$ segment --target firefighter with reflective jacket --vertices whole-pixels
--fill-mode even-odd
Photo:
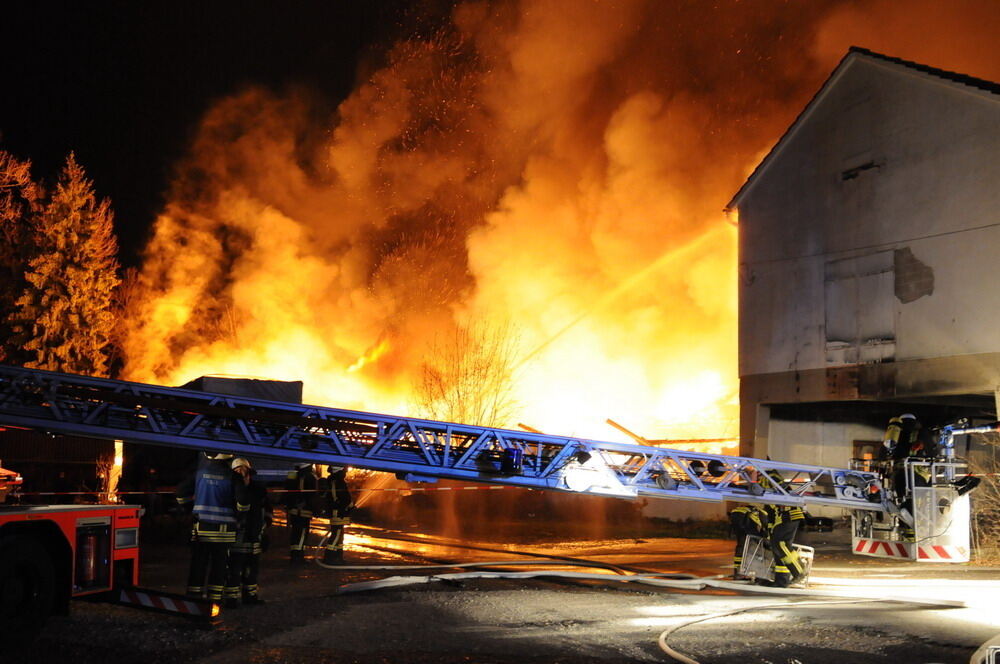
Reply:
[[[350,523],[349,513],[353,510],[353,502],[346,479],[347,467],[329,466],[329,476],[320,480],[321,492],[326,502],[326,511],[329,517],[329,531],[325,538],[323,564],[337,564],[343,562],[344,535],[344,527]]]
[[[272,510],[265,485],[254,477],[256,473],[247,459],[237,458],[232,461],[232,467],[246,487],[249,508],[230,551],[228,594],[226,598],[226,607],[237,607],[241,599],[244,605],[263,604],[264,600],[260,599],[258,581],[263,534],[272,519]]]
[[[207,596],[208,600],[221,601],[225,591],[229,550],[235,540],[239,522],[249,508],[245,485],[240,481],[231,468],[232,455],[203,453],[200,457],[198,467],[194,475],[180,485],[176,494],[178,502],[183,506],[191,506],[194,521],[192,529],[192,556],[186,592],[191,597]]]
[[[289,472],[285,484],[285,504],[290,534],[290,563],[297,564],[304,562],[306,544],[313,516],[319,512],[318,481],[312,463],[300,463],[295,470]]]
[[[801,507],[770,504],[763,507],[766,513],[767,529],[766,539],[773,555],[774,575],[774,586],[787,587],[801,578],[804,573],[804,566],[797,551],[792,544],[799,527],[805,520],[805,512]],[[787,490],[788,484],[777,470],[772,469],[765,472],[758,480],[762,487],[779,491]]]
[[[930,431],[921,425],[915,415],[906,413],[890,419],[879,456],[880,460],[888,463],[887,476],[891,478],[891,488],[897,505],[905,514],[912,514],[913,508],[913,486],[930,486],[932,481],[930,463],[911,463],[913,485],[908,487],[907,479],[908,467],[907,460],[931,460],[937,453],[937,446]],[[907,519],[900,519],[899,525],[904,541],[915,542],[915,531]]]
[[[805,513],[801,507],[791,506],[768,505],[764,508],[768,514],[768,542],[774,558],[774,585],[780,587],[787,587],[801,578],[804,573],[804,566],[798,552],[792,544],[799,527],[805,521]]]
[[[741,505],[730,511],[729,515],[731,530],[735,535],[736,539],[733,561],[733,579],[745,578],[740,572],[743,560],[747,536],[751,535],[761,537],[767,537],[767,516],[763,509],[755,505]]]
[[[906,413],[889,420],[880,454],[880,459],[892,461],[892,483],[897,499],[902,500],[906,497],[906,459],[922,459],[933,458],[936,454],[936,444],[929,430],[923,427],[913,414]],[[924,464],[913,465],[915,484],[925,486],[930,485],[930,467]]]

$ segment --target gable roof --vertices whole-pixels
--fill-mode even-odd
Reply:
[[[823,97],[827,91],[851,62],[860,58],[865,58],[887,63],[941,79],[957,85],[969,87],[995,95],[1000,95],[1000,83],[990,81],[959,73],[953,72],[882,54],[860,47],[852,46],[820,88],[803,109],[785,132],[761,161],[726,206],[726,211],[737,207],[737,202],[762,172],[767,168],[791,137]]]
[[[995,94],[1000,94],[1000,83],[990,81],[959,73],[953,72],[882,54],[861,47],[851,46],[847,54],[856,53],[907,67],[911,69],[936,76],[954,82],[988,91]]]

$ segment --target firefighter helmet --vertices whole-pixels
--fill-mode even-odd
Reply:
[[[240,458],[233,459],[231,466],[234,471],[240,468],[244,467],[248,469],[252,468],[249,460],[245,458]]]

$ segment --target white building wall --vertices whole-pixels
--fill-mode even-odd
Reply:
[[[934,273],[934,294],[906,304],[897,303],[897,359],[918,359],[1000,351],[1000,229],[1000,225],[908,243],[916,257],[925,256]],[[1000,222],[1000,209],[992,214],[992,223]],[[1000,192],[1000,178],[995,187]]]
[[[908,302],[890,298],[895,328],[895,359],[915,359],[1000,351],[1000,271],[997,267],[1000,241],[1000,96],[891,64],[859,56],[845,66],[739,199],[741,270],[740,301],[740,376],[822,368],[852,361],[831,355],[825,339],[824,274],[830,261],[879,251],[909,249],[916,261],[930,269],[934,291]],[[855,177],[845,180],[842,173],[856,169]]]
[[[883,430],[861,424],[810,422],[771,419],[769,435],[770,445],[769,454],[773,460],[841,468],[848,468],[853,454],[853,441],[881,441],[884,435]],[[809,507],[810,514],[817,516],[827,516],[834,518],[841,516],[843,511],[837,508]]]

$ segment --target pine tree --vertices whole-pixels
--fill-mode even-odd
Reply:
[[[25,366],[50,370],[100,376],[108,375],[110,346],[116,321],[113,311],[113,297],[118,284],[117,242],[112,227],[113,214],[108,199],[97,201],[92,183],[71,153],[53,191],[41,208],[34,231],[34,239],[37,255],[31,260],[26,275],[28,286],[17,302],[14,326],[29,356]]]
[[[37,211],[39,189],[30,176],[31,165],[29,161],[22,161],[5,151],[0,150],[0,362],[19,362],[18,349],[12,342],[13,333],[9,321],[14,311],[16,302],[24,290],[27,283],[24,276],[29,262],[34,254],[30,240],[31,218]]]

